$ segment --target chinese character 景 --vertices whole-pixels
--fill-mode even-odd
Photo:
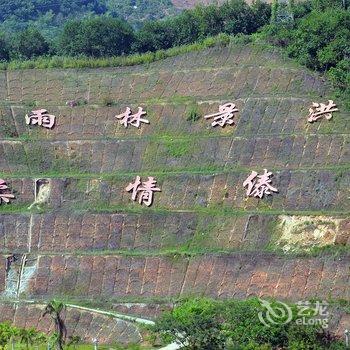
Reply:
[[[156,181],[153,177],[148,177],[148,181],[142,182],[140,176],[137,176],[135,182],[130,184],[124,189],[128,192],[132,191],[132,200],[135,201],[138,199],[140,204],[146,204],[144,205],[149,206],[152,204],[153,200],[153,192],[159,192],[162,190],[159,188],[155,187],[157,182]]]
[[[5,203],[9,203],[11,199],[14,199],[15,197],[13,194],[9,193],[9,189],[5,181],[1,179],[0,180],[0,205],[3,201]]]
[[[273,192],[278,192],[278,190],[271,185],[272,180],[271,179],[272,173],[267,171],[268,170],[264,169],[264,174],[260,175],[259,176],[257,172],[253,171],[251,173],[248,177],[243,183],[243,187],[247,187],[247,193],[246,191],[247,196],[251,196],[256,197],[263,198],[264,194],[269,195]]]
[[[35,110],[25,116],[26,124],[29,125],[33,125],[37,124],[46,128],[50,129],[54,126],[55,122],[55,116],[48,113],[49,112],[45,109],[41,109],[39,110]]]
[[[126,128],[130,125],[139,128],[141,123],[143,123],[150,124],[149,120],[141,118],[142,116],[148,114],[141,108],[143,107],[138,107],[138,111],[136,114],[132,114],[131,109],[127,107],[125,112],[119,115],[114,116],[118,119],[121,119],[120,124],[124,125],[125,129]]]
[[[333,100],[329,100],[327,104],[322,103],[318,103],[312,102],[312,106],[309,110],[308,122],[312,123],[323,117],[323,116],[328,120],[332,118],[332,112],[338,111],[336,104],[334,104]]]
[[[214,127],[218,125],[222,127],[226,125],[230,125],[235,124],[233,119],[234,115],[234,113],[238,112],[238,109],[237,109],[235,104],[231,103],[226,103],[228,104],[220,105],[219,108],[219,112],[214,114],[204,116],[205,119],[214,118],[214,119],[211,125]]]

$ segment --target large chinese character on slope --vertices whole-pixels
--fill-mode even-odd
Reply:
[[[336,104],[334,104],[333,100],[329,100],[327,104],[321,103],[317,103],[313,102],[312,106],[309,110],[308,122],[312,123],[323,117],[325,117],[329,121],[332,117],[332,112],[338,111]]]
[[[155,192],[159,192],[162,190],[159,188],[155,187],[157,182],[156,181],[153,177],[148,177],[148,181],[142,182],[140,176],[137,176],[135,182],[130,184],[124,189],[128,192],[132,191],[132,200],[135,201],[137,200],[137,196],[140,204],[146,204],[144,205],[149,206],[152,204],[153,200],[153,193]]]
[[[204,116],[205,119],[215,118],[214,119],[211,125],[214,127],[218,125],[222,127],[226,125],[230,125],[235,124],[233,119],[234,115],[235,112],[236,114],[239,110],[237,109],[235,104],[231,103],[226,103],[228,104],[220,105],[219,108],[219,112],[214,114]]]
[[[127,107],[125,112],[119,115],[114,116],[118,119],[121,119],[120,122],[126,128],[130,125],[135,126],[133,127],[139,128],[142,122],[143,123],[150,124],[149,120],[140,117],[147,114],[142,108],[143,107],[138,107],[138,111],[136,114],[132,114],[131,108]]]
[[[257,172],[253,171],[251,173],[248,177],[243,183],[243,187],[247,187],[247,193],[246,191],[247,196],[257,197],[262,199],[264,195],[268,195],[273,194],[270,192],[278,192],[278,190],[271,185],[272,180],[271,179],[272,173],[267,171],[268,170],[264,169],[264,174],[260,175]]]
[[[29,125],[37,125],[50,129],[54,126],[55,122],[55,116],[48,113],[49,112],[45,109],[38,109],[40,110],[35,110],[25,116],[26,124]]]
[[[1,179],[0,180],[0,205],[3,201],[5,203],[9,203],[11,199],[14,199],[15,197],[13,194],[9,193],[9,189],[5,181]]]

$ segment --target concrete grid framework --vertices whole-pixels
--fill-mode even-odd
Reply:
[[[29,312],[15,318],[11,301],[26,300],[42,301],[52,298],[110,300],[109,308],[153,317],[161,311],[160,306],[146,301],[156,297],[165,300],[190,294],[205,295],[220,298],[259,296],[272,296],[284,300],[296,301],[314,297],[336,300],[349,299],[349,256],[345,248],[339,255],[325,254],[320,256],[284,254],[273,250],[315,247],[327,244],[346,247],[349,243],[349,170],[350,151],[348,114],[341,108],[330,121],[307,124],[308,108],[314,100],[327,102],[331,91],[322,79],[284,59],[276,52],[250,45],[242,47],[214,48],[165,60],[142,67],[66,70],[25,70],[0,72],[1,177],[5,179],[17,198],[10,206],[1,206],[0,229],[0,251],[1,255],[0,290],[4,299],[2,316],[19,324],[28,323]],[[252,170],[261,171],[264,167],[272,171],[280,193],[260,200],[246,197],[242,182]],[[153,207],[146,209],[131,201],[124,188],[137,174],[156,177],[162,192],[156,193]],[[189,111],[196,103],[201,116],[216,112],[219,103],[235,102],[239,110],[234,127],[215,129],[203,118],[194,121],[188,120]],[[57,124],[53,130],[25,126],[24,116],[36,104],[57,116]],[[126,129],[113,118],[129,105],[136,109],[141,105],[146,110],[150,125]],[[349,315],[336,313],[333,329],[340,334],[349,324]],[[165,252],[181,249],[198,252],[193,256],[174,258]],[[71,99],[87,102],[73,108],[65,105]],[[135,307],[126,308],[117,301],[134,300]],[[136,305],[147,302],[141,309]]]

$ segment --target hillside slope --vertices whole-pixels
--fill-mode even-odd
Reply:
[[[330,121],[324,120],[311,124],[306,121],[311,102],[325,102],[332,97],[327,83],[319,77],[285,59],[276,51],[253,45],[217,47],[176,57],[148,65],[122,68],[0,71],[0,114],[1,178],[5,179],[16,198],[11,204],[0,206],[0,291],[3,303],[0,320],[14,320],[13,301],[43,301],[56,297],[70,301],[103,304],[105,309],[126,309],[121,303],[144,303],[139,315],[148,317],[157,305],[185,295],[204,295],[218,298],[260,296],[271,296],[284,300],[298,301],[316,297],[333,301],[350,299],[349,273],[350,153],[348,114],[338,102],[339,110]],[[280,192],[261,199],[247,197],[242,184],[252,170],[262,172],[264,168],[274,173],[273,182]],[[155,194],[153,206],[148,208],[132,201],[125,188],[137,176],[155,176],[162,191]],[[234,127],[212,128],[208,119],[188,120],[189,112],[196,103],[201,116],[218,111],[219,104],[235,102],[239,110]],[[44,108],[57,117],[57,124],[53,130],[25,126],[24,115],[37,107]],[[135,111],[139,105],[145,108],[150,124],[137,129],[120,125],[114,116],[123,112],[128,105]],[[333,322],[338,332],[350,326],[350,315],[337,313]],[[309,254],[307,248],[332,246],[325,254]],[[65,104],[71,99],[87,102],[72,109]],[[30,311],[15,318],[15,322],[28,322]],[[40,199],[44,204],[31,205]],[[92,317],[76,329],[92,321]]]

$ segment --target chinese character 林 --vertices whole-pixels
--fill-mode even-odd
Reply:
[[[138,111],[136,114],[132,114],[131,109],[127,107],[125,112],[119,115],[114,116],[118,119],[121,119],[120,122],[126,128],[130,125],[135,126],[133,127],[139,128],[141,123],[143,123],[150,124],[149,120],[141,118],[141,116],[146,115],[146,111],[143,111],[142,107],[138,107]]]

